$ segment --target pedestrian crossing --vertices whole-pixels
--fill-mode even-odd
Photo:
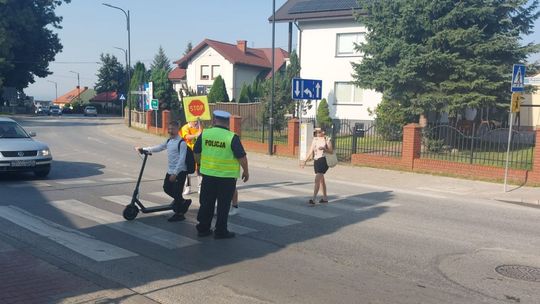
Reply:
[[[229,218],[229,229],[237,234],[242,235],[273,231],[277,229],[293,229],[300,225],[312,225],[316,222],[339,219],[341,217],[350,216],[374,206],[398,207],[400,205],[392,202],[382,202],[375,199],[343,194],[334,196],[331,203],[310,206],[306,203],[311,194],[311,183],[298,186],[290,185],[276,185],[272,186],[264,185],[239,186],[240,206],[240,213]],[[132,237],[153,246],[157,246],[169,250],[178,250],[194,246],[205,246],[203,242],[195,236],[196,212],[199,206],[196,192],[192,194],[193,203],[184,221],[175,223],[158,225],[150,218],[170,216],[171,212],[144,214],[140,213],[135,220],[127,221],[122,217],[122,211],[131,201],[131,196],[126,194],[106,195],[88,198],[71,198],[48,201],[49,205],[76,223],[76,218],[81,218],[95,225],[109,230],[113,233]],[[12,205],[0,206],[0,218],[50,240],[92,260],[101,262],[138,256],[138,250],[131,248],[122,248],[98,239],[92,235],[93,229],[83,232],[73,227],[67,227],[56,223],[42,214],[37,215]],[[170,204],[171,198],[161,191],[142,194],[140,200],[146,208]]]

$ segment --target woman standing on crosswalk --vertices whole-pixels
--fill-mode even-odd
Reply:
[[[333,153],[333,147],[330,140],[326,139],[325,132],[320,128],[316,128],[314,131],[314,137],[309,151],[305,161],[303,162],[302,166],[303,168],[309,159],[314,159],[315,182],[314,187],[314,193],[312,198],[307,202],[311,205],[314,205],[318,194],[319,190],[322,190],[322,197],[318,203],[328,203],[327,190],[324,174],[326,173],[329,168],[325,158],[326,153]]]

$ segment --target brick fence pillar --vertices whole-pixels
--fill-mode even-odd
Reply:
[[[162,112],[162,131],[160,131],[164,134],[167,134],[168,132],[168,127],[170,120],[170,112],[169,110],[165,110],[163,111]]]
[[[241,137],[241,122],[242,118],[243,117],[234,115],[230,117],[229,124],[229,129],[240,137]]]
[[[403,127],[403,133],[402,158],[403,165],[404,164],[406,169],[413,170],[414,164],[414,159],[420,158],[421,146],[421,133],[422,127],[417,124],[409,124]]]
[[[295,118],[288,120],[288,150],[290,154],[295,155],[296,153],[297,146],[299,145],[299,120]]]
[[[535,134],[536,140],[533,154],[532,167],[532,171],[530,175],[529,181],[535,183],[540,183],[540,126],[536,126],[535,129]]]
[[[152,124],[152,116],[153,112],[154,111],[150,110],[146,112],[146,129],[149,130],[150,130],[150,128]]]

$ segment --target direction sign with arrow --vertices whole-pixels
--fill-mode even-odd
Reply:
[[[305,79],[297,78],[293,78],[292,83],[292,98],[296,100],[309,99],[314,100],[318,100],[322,99],[322,80]]]

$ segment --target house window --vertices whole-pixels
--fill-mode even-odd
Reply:
[[[210,78],[210,66],[206,65],[202,65],[201,68],[201,80],[209,80]]]
[[[220,65],[212,65],[212,79],[214,79],[219,75],[221,74]]]
[[[355,44],[358,44],[364,41],[365,37],[365,33],[343,33],[337,34],[336,51],[336,56],[357,56],[361,55],[355,50]]]
[[[335,82],[334,90],[335,94],[335,104],[355,104],[361,105],[363,101],[363,89],[356,86],[351,82]]]

